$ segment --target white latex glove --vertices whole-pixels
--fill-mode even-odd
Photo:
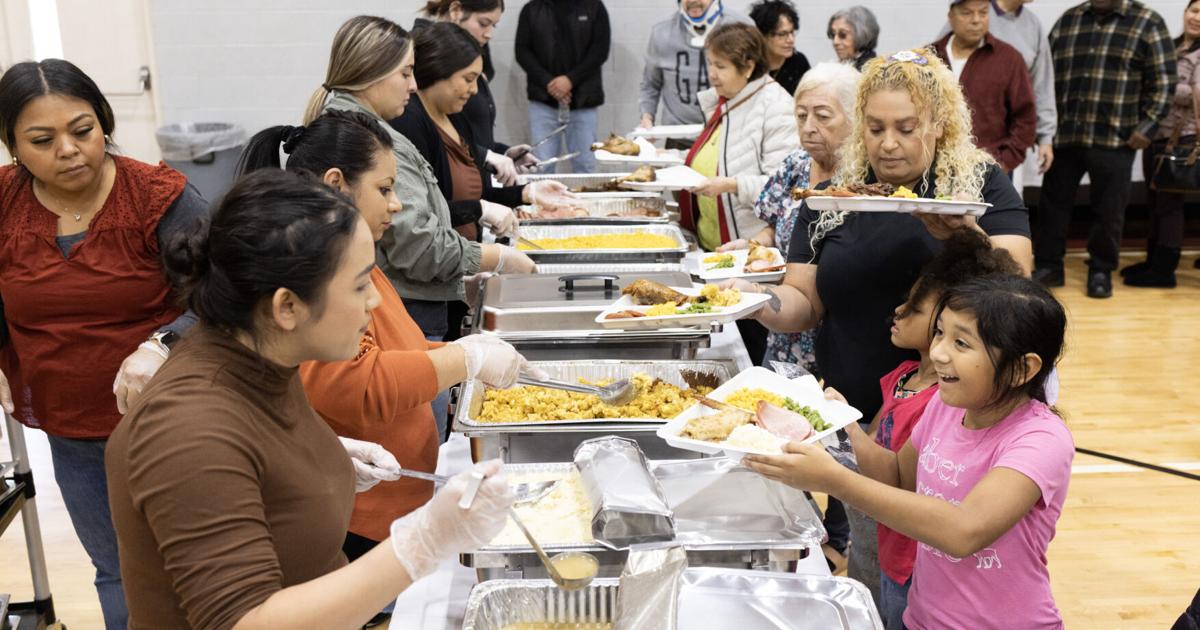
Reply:
[[[527,185],[526,190],[528,201],[532,205],[551,210],[571,207],[578,203],[578,197],[563,184],[552,180],[540,180]]]
[[[125,414],[142,391],[147,383],[165,361],[167,357],[167,352],[152,342],[148,341],[142,343],[135,351],[124,360],[119,369],[113,384],[113,392],[116,397],[118,410],[121,414]]]
[[[532,259],[521,251],[509,246],[500,246],[500,260],[493,272],[500,274],[536,273],[536,265]]]
[[[514,211],[508,207],[484,200],[480,201],[482,211],[480,222],[491,230],[497,237],[506,236],[510,237],[516,235],[519,225],[519,221]]]
[[[748,249],[750,248],[750,241],[747,239],[736,239],[736,240],[723,244],[716,249],[717,252],[723,252],[735,250]]]
[[[464,285],[465,301],[472,309],[476,307],[479,297],[479,293],[481,289],[486,283],[487,279],[494,275],[492,272],[481,272],[464,278]]]
[[[452,341],[463,348],[465,356],[467,379],[477,379],[494,388],[506,389],[514,386],[519,375],[523,372],[537,378],[545,378],[545,374],[542,370],[530,366],[524,357],[509,344],[495,336],[487,334],[474,334]]]
[[[485,158],[485,162],[494,170],[497,179],[503,186],[511,186],[517,183],[518,170],[513,160],[506,155],[498,154],[488,149]]]
[[[0,405],[6,413],[10,414],[15,412],[15,407],[12,396],[10,386],[4,373],[0,370]]]
[[[474,465],[474,469],[455,476],[423,506],[392,523],[391,528],[391,544],[398,561],[404,566],[413,581],[425,576],[436,569],[441,560],[476,549],[490,542],[503,529],[514,498],[507,481],[501,473],[502,465],[498,459]],[[474,470],[486,475],[470,507],[462,510],[458,504]]]
[[[506,151],[504,155],[512,159],[519,173],[526,173],[534,170],[539,161],[534,154],[530,145],[526,144],[521,144],[510,147]]]
[[[352,439],[338,436],[340,441],[350,457],[354,467],[356,477],[355,484],[356,493],[361,493],[371,489],[381,481],[394,481],[400,478],[400,465],[392,454],[380,445],[376,443]]]

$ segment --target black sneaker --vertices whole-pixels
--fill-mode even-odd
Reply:
[[[1093,298],[1110,298],[1112,294],[1111,272],[1107,271],[1089,270],[1087,286],[1087,296]]]
[[[1055,288],[1064,286],[1065,280],[1064,271],[1060,268],[1041,267],[1034,270],[1031,278],[1048,288]]]

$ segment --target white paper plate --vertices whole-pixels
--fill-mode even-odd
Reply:
[[[634,138],[640,137],[645,138],[661,139],[665,138],[692,139],[696,138],[703,132],[704,124],[691,124],[689,125],[659,125],[648,128],[638,128],[627,134],[627,137]]]
[[[703,326],[712,323],[731,323],[748,315],[763,307],[771,296],[764,294],[742,292],[742,300],[735,305],[723,307],[714,307],[714,312],[680,315],[672,315],[619,319],[605,319],[608,314],[626,310],[645,311],[651,307],[635,304],[632,296],[624,295],[598,315],[594,321],[603,327],[609,329],[639,330],[696,326]],[[684,294],[694,296],[700,294],[700,286],[671,288]]]
[[[685,165],[678,165],[656,170],[655,175],[656,179],[652,182],[622,182],[621,186],[628,189],[641,191],[654,192],[688,190],[703,183],[707,178],[690,167]]]
[[[689,252],[685,257],[683,262],[686,270],[692,275],[699,278],[706,283],[715,283],[730,279],[740,278],[755,282],[768,283],[779,283],[787,271],[748,273],[744,271],[746,260],[749,254],[750,249],[743,249],[724,252]],[[715,263],[703,263],[704,259],[712,255],[729,254],[734,256],[734,267],[718,269],[706,269]],[[778,248],[770,247],[769,250],[773,253],[776,264],[787,264]]]
[[[766,368],[753,367],[743,371],[710,393],[708,397],[721,401],[734,392],[744,388],[765,390],[791,399],[800,404],[816,409],[832,427],[809,436],[803,443],[813,443],[862,418],[864,414],[847,404],[825,398],[822,390],[812,375],[790,380]],[[725,453],[728,457],[739,459],[748,454],[766,454],[733,446],[681,437],[681,433],[691,419],[717,412],[702,405],[693,405],[659,428],[656,434],[670,445],[676,448],[709,454]]]
[[[641,155],[633,156],[615,154],[599,148],[593,152],[596,161],[600,163],[660,166],[674,166],[683,164],[684,158],[676,149],[665,153],[646,156]]]
[[[913,199],[886,197],[842,197],[814,196],[805,200],[808,206],[816,211],[897,212],[904,213],[923,212],[933,214],[982,216],[991,205],[987,203],[919,198]]]

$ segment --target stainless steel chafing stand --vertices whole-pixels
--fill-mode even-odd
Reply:
[[[606,435],[617,435],[634,439],[651,459],[696,459],[700,454],[671,447],[655,435],[663,420],[620,418],[580,421],[531,421],[516,423],[482,422],[479,418],[484,399],[485,388],[478,381],[470,381],[457,390],[453,413],[453,429],[471,438],[473,454],[477,460],[498,458],[511,463],[529,463],[570,460],[579,442]],[[591,380],[628,377],[640,372],[682,387],[684,383],[679,373],[682,368],[713,375],[722,383],[737,373],[738,368],[733,360],[664,360],[652,361],[630,360],[574,360],[549,362],[533,361],[534,365],[547,371],[552,378],[571,381],[582,377]]]

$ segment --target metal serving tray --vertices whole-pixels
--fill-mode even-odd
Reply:
[[[684,546],[691,566],[715,566],[733,568],[767,568],[784,571],[788,562],[800,559],[807,549],[819,547],[827,536],[819,518],[803,492],[766,480],[728,460],[707,459],[681,462],[657,463],[653,471],[661,484],[668,504],[675,513],[676,540]],[[481,579],[521,576],[544,577],[545,571],[533,550],[527,546],[484,547],[460,557],[464,565],[480,569]],[[600,577],[619,575],[627,554],[627,550],[612,550],[598,543],[544,546],[548,552],[580,550],[592,553],[600,562]],[[513,472],[540,472],[550,470],[544,465],[509,464],[506,469]]]
[[[683,574],[679,599],[677,628],[684,630],[708,629],[715,630],[881,630],[883,626],[869,593],[863,585],[849,578],[689,567]],[[516,623],[614,623],[617,618],[619,579],[599,578],[583,589],[571,592],[561,590],[548,580],[496,580],[476,585],[468,599],[463,630],[499,630]]]
[[[552,378],[574,383],[581,378],[594,382],[603,379],[627,378],[639,372],[682,388],[687,387],[679,372],[684,369],[714,375],[721,384],[733,378],[733,368],[729,362],[717,361],[680,361],[676,360],[648,361],[591,360],[535,362],[531,365],[543,368]],[[478,380],[471,380],[464,384],[454,418],[455,429],[480,428],[486,430],[473,433],[478,434],[489,430],[504,431],[513,427],[552,427],[564,425],[596,425],[642,423],[662,424],[668,420],[644,418],[612,418],[581,420],[533,420],[526,422],[509,423],[485,422],[476,420],[482,409],[486,388]]]
[[[669,262],[682,260],[690,247],[679,225],[581,225],[531,226],[521,230],[523,238],[535,241],[544,238],[564,238],[605,234],[630,234],[640,232],[671,237],[677,246],[652,249],[592,249],[586,250],[554,249],[523,249],[522,251],[537,262],[579,263],[584,262]]]
[[[652,193],[633,193],[629,194],[607,193],[584,193],[579,195],[579,199],[572,204],[587,211],[588,216],[564,218],[540,218],[534,217],[520,219],[524,231],[531,226],[556,225],[592,225],[667,224],[673,222],[673,217],[666,207],[666,201],[660,195]],[[629,214],[643,208],[656,212],[654,216]],[[520,208],[528,213],[533,209]]]

